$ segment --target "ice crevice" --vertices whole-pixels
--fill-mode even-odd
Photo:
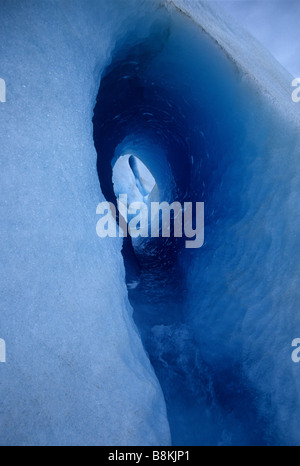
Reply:
[[[188,0],[157,1],[115,0],[24,2],[3,0],[1,7],[0,39],[7,49],[1,60],[7,85],[7,102],[0,107],[3,138],[1,147],[2,231],[3,236],[0,329],[7,346],[7,364],[0,367],[0,443],[4,445],[22,444],[49,445],[258,445],[299,444],[300,384],[296,366],[291,361],[290,346],[299,325],[299,232],[300,131],[299,114],[290,98],[292,78],[262,47],[209,2]],[[102,201],[115,202],[117,194],[124,192],[131,200],[205,202],[205,245],[198,250],[187,250],[181,238],[147,238],[123,241],[119,238],[98,238],[96,234],[96,206]]]
[[[94,114],[94,139],[98,157],[98,173],[102,191],[107,200],[114,202],[119,192],[132,196],[132,189],[121,176],[113,175],[114,166],[124,157],[135,157],[147,167],[155,179],[159,201],[204,201],[206,206],[205,225],[207,238],[203,250],[190,252],[176,239],[142,239],[132,241],[124,240],[123,249],[129,298],[134,310],[133,316],[165,396],[173,444],[272,444],[282,440],[273,423],[278,409],[266,394],[261,401],[261,384],[249,369],[248,361],[254,348],[245,348],[244,341],[249,332],[255,332],[252,321],[253,313],[268,314],[276,304],[264,294],[263,288],[256,280],[257,271],[250,271],[256,261],[268,261],[275,245],[271,226],[261,219],[259,227],[257,223],[263,208],[270,212],[272,201],[258,179],[267,168],[274,146],[279,144],[270,135],[279,123],[275,116],[270,127],[271,109],[267,91],[265,97],[256,95],[255,85],[244,68],[250,64],[239,64],[195,22],[178,10],[165,9],[155,14],[147,35],[141,37],[138,27],[117,42],[109,65],[103,73]],[[261,310],[254,311],[251,289],[255,291]],[[263,89],[266,76],[257,76]],[[259,244],[255,239],[255,228],[259,228]],[[261,366],[263,358],[253,365]],[[133,172],[128,158],[127,168]]]

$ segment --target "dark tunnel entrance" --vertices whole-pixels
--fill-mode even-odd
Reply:
[[[206,202],[205,227],[209,237],[219,238],[218,232],[223,219],[230,223],[243,214],[243,206],[236,197],[244,178],[237,179],[233,189],[226,177],[231,165],[235,166],[232,144],[243,135],[243,119],[237,119],[231,127],[227,117],[227,93],[233,93],[230,82],[224,85],[222,101],[216,103],[210,97],[215,94],[218,80],[218,67],[223,67],[230,74],[222,60],[217,66],[206,41],[195,51],[195,30],[180,19],[177,25],[179,32],[178,37],[173,38],[169,28],[150,34],[149,38],[129,46],[123,44],[116,51],[112,61],[103,75],[94,112],[94,141],[98,156],[97,168],[102,191],[107,201],[116,203],[117,194],[114,181],[114,166],[125,157],[133,175],[138,179],[135,157],[141,161],[151,174],[157,186],[156,199],[167,202]],[[190,269],[196,270],[197,276],[205,273],[205,260],[210,260],[214,246],[207,240],[203,248],[203,257],[185,248],[183,239],[171,238],[124,239],[122,252],[124,260],[129,298],[134,310],[133,316],[142,338],[143,343],[164,392],[172,436],[173,445],[213,445],[217,444],[258,445],[269,443],[264,436],[267,429],[264,420],[260,419],[255,404],[256,393],[245,383],[239,363],[214,368],[202,357],[196,330],[189,316]],[[195,58],[201,56],[209,69],[204,71],[202,62],[196,66]],[[122,179],[117,176],[117,183],[129,194]],[[197,293],[205,293],[206,289],[199,289]],[[225,205],[231,205],[229,212]]]

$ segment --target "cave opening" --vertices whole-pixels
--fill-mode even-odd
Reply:
[[[124,238],[122,254],[124,259],[129,299],[134,311],[133,316],[165,397],[173,445],[211,445],[218,444],[255,445],[266,444],[267,426],[259,416],[255,401],[256,393],[245,381],[240,364],[225,357],[217,364],[204,357],[202,350],[205,341],[201,341],[194,320],[191,294],[196,303],[205,296],[206,270],[222,240],[222,228],[227,228],[243,216],[246,207],[239,196],[245,182],[242,164],[238,165],[239,145],[243,138],[245,121],[243,116],[242,101],[235,93],[234,87],[239,78],[219,49],[215,51],[205,34],[199,41],[199,30],[179,14],[153,30],[147,38],[126,38],[116,49],[111,62],[102,77],[93,118],[95,146],[98,154],[97,167],[101,188],[106,200],[115,204],[119,193],[147,202],[154,200],[169,202],[204,202],[206,206],[205,225],[207,239],[202,251],[188,251],[180,238]],[[203,276],[203,286],[195,291],[192,287],[194,276]],[[227,118],[231,108],[231,120]]]

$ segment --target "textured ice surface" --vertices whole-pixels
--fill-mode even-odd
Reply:
[[[7,103],[1,105],[1,276],[0,334],[7,344],[7,364],[0,367],[0,444],[167,444],[170,440],[163,396],[131,318],[131,309],[128,302],[119,240],[99,240],[96,234],[96,206],[102,199],[96,169],[96,153],[93,145],[92,114],[101,72],[108,61],[117,36],[127,28],[126,19],[129,12],[124,9],[123,2],[91,1],[24,1],[0,1],[1,72],[7,83]],[[140,8],[135,4],[134,12],[139,18]]]
[[[1,74],[7,85],[7,102],[1,105],[1,275],[0,336],[7,344],[7,365],[0,365],[0,444],[146,444],[157,445],[170,443],[169,420],[174,443],[204,443],[208,444],[257,443],[262,428],[266,430],[262,443],[299,444],[300,387],[298,366],[291,362],[291,342],[299,333],[299,162],[299,112],[291,100],[291,76],[257,43],[206,2],[176,0],[168,2],[122,0],[29,1],[1,0],[0,44]],[[143,336],[147,330],[152,361],[168,401],[168,420],[162,393],[132,320],[119,239],[99,240],[96,235],[96,206],[103,199],[97,177],[92,121],[93,109],[102,73],[113,59],[119,60],[138,43],[146,43],[146,54],[155,53],[149,67],[142,67],[139,75],[147,84],[156,83],[150,96],[173,118],[161,120],[170,140],[164,147],[127,125],[120,141],[112,139],[116,157],[135,149],[155,178],[164,201],[187,192],[198,201],[206,201],[206,244],[199,252],[180,254],[173,284],[169,282],[171,269],[149,281],[157,295],[150,307],[140,301],[143,313],[136,318]],[[108,118],[116,88],[114,81],[104,104]],[[132,291],[139,293],[139,280],[132,282]],[[175,385],[179,373],[181,386]],[[181,151],[186,146],[188,158]]]
[[[221,181],[219,194],[209,193],[206,208],[211,211],[212,222],[207,221],[206,234],[206,246],[191,259],[192,266],[188,271],[189,295],[188,311],[191,325],[195,328],[202,355],[219,379],[221,396],[234,398],[233,393],[224,388],[240,369],[250,391],[254,393],[264,418],[270,422],[274,432],[267,432],[276,443],[299,444],[300,387],[299,368],[290,361],[290,346],[294,335],[299,333],[299,261],[300,245],[298,236],[300,213],[298,206],[299,192],[300,117],[299,108],[291,101],[291,86],[292,78],[251,36],[235,27],[206,3],[177,0],[173,2],[194,18],[225,52],[238,69],[237,88],[241,89],[240,102],[226,108],[234,131],[241,122],[240,140],[232,139],[233,145],[227,149],[224,145],[224,157],[230,161],[225,167],[219,162]],[[216,218],[217,196],[222,204]],[[230,139],[223,137],[224,143]]]

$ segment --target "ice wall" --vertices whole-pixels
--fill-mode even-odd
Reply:
[[[235,395],[238,385],[229,385],[237,377],[243,377],[262,414],[263,422],[267,419],[270,427],[265,427],[266,441],[299,445],[299,430],[297,426],[300,412],[300,381],[298,367],[290,361],[290,348],[294,335],[299,333],[299,239],[297,235],[300,221],[298,203],[299,194],[300,112],[291,99],[291,76],[255,40],[207,3],[175,0],[176,5],[195,20],[223,51],[238,70],[239,81],[236,85],[239,90],[238,102],[234,101],[226,108],[231,119],[232,137],[223,137],[223,157],[227,158],[226,168],[219,159],[220,178],[217,193],[208,192],[207,205],[206,247],[191,259],[192,265],[188,275],[190,293],[188,309],[189,319],[196,331],[202,354],[216,376],[219,395],[229,410],[234,410],[234,402],[240,403],[240,397]],[[246,419],[249,408],[240,404],[239,409],[242,418]],[[223,204],[223,208],[215,213],[217,196]],[[225,145],[230,140],[234,143],[228,153]],[[241,122],[240,133],[236,130]],[[220,79],[227,79],[222,73]]]
[[[92,132],[92,113],[101,73],[110,58],[111,51],[119,34],[128,27],[128,16],[142,17],[143,9],[133,2],[105,1],[0,1],[1,73],[7,84],[7,102],[1,105],[1,279],[0,334],[7,344],[7,363],[0,366],[0,444],[70,445],[83,444],[95,445],[168,444],[170,440],[163,396],[131,318],[131,310],[127,298],[120,242],[116,240],[100,240],[96,234],[96,206],[103,198],[99,188]]]

